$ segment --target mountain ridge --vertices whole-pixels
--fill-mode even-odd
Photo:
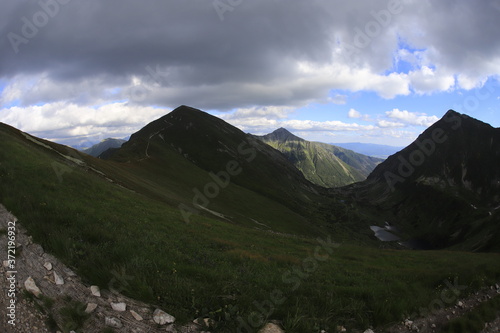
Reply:
[[[364,180],[377,164],[383,160],[356,153],[350,150],[320,142],[312,142],[296,136],[284,128],[279,128],[271,133],[263,136],[254,136],[258,139],[268,144],[277,149],[287,157],[289,161],[297,167],[304,174],[307,179],[316,184],[325,187],[335,187],[342,186],[359,181]]]
[[[415,238],[425,242],[432,248],[456,247],[478,251],[486,251],[499,248],[500,234],[499,212],[496,208],[500,206],[500,129],[463,114],[449,110],[443,117],[427,129],[412,143],[377,166],[365,181],[344,189],[360,202],[370,202],[371,207],[384,211],[392,224],[403,229]]]

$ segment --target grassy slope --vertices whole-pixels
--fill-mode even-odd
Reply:
[[[3,129],[0,133],[0,201],[17,216],[39,243],[78,271],[87,281],[107,288],[111,285],[129,295],[159,305],[183,322],[201,315],[210,315],[219,321],[219,331],[234,331],[239,315],[247,321],[252,312],[265,312],[272,319],[283,320],[288,332],[314,332],[320,329],[331,329],[338,324],[365,329],[368,325],[383,325],[426,306],[440,294],[444,281],[459,277],[460,284],[469,285],[467,292],[500,278],[499,255],[450,252],[422,252],[382,250],[345,243],[333,251],[325,261],[316,261],[316,266],[310,261],[318,244],[314,238],[282,236],[238,224],[215,220],[205,216],[193,216],[191,223],[185,224],[176,207],[158,200],[161,185],[142,194],[127,190],[109,182],[97,173],[67,163],[57,154],[30,142],[14,131]],[[274,290],[282,291],[283,304],[273,304],[271,312],[268,302]],[[108,166],[107,172],[110,177],[112,169],[125,181],[128,172]],[[121,273],[122,281],[114,279],[113,270]],[[136,188],[148,187],[144,182]],[[265,310],[259,310],[264,303]]]
[[[336,187],[345,185],[364,180],[380,160],[376,158],[361,155],[345,149],[326,144],[315,142],[311,142],[304,140],[290,140],[284,141],[266,140],[265,137],[258,137],[265,142],[283,153],[297,168],[302,171],[306,178],[315,184],[326,187]]]

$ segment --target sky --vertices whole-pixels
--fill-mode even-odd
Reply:
[[[332,143],[359,142],[406,146],[450,108],[495,126],[500,127],[500,37],[500,0],[361,0],[351,1],[327,0],[2,0],[0,4],[0,121],[42,138],[73,146],[88,146],[109,137],[124,138],[181,105],[188,105],[208,112],[249,133],[266,134],[282,126],[305,139]]]

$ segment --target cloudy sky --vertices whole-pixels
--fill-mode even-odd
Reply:
[[[500,0],[358,0],[354,1],[310,0],[2,0],[0,4],[0,121],[41,137],[72,145],[87,145],[108,137],[126,137],[149,122],[184,104],[207,111],[250,133],[263,134],[282,126],[307,139],[328,142],[365,142],[398,145],[406,145],[451,108],[499,127],[500,87],[498,80],[500,72]]]

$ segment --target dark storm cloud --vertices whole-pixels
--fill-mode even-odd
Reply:
[[[228,81],[259,80],[270,80],[276,76],[287,75],[287,64],[289,60],[304,59],[316,61],[329,61],[329,50],[319,9],[304,2],[289,1],[286,5],[281,1],[271,1],[266,5],[242,4],[232,12],[226,13],[226,19],[221,22],[211,1],[132,1],[128,0],[88,1],[73,0],[61,5],[56,0],[26,1],[8,1],[2,5],[2,15],[7,21],[2,30],[0,65],[0,76],[9,77],[21,73],[49,72],[56,78],[63,80],[79,79],[104,73],[117,77],[132,75],[144,76],[146,65],[173,68],[171,80],[178,84],[210,84]],[[33,23],[33,17],[43,8],[40,4],[57,3],[59,7],[58,13],[32,38],[27,38],[29,42],[16,45],[7,36],[14,33],[24,38],[22,31],[26,18]]]
[[[500,43],[497,37],[499,8],[498,1],[459,1],[367,0],[351,1],[303,0],[231,0],[3,0],[0,7],[0,78],[11,87],[2,98],[7,101],[20,99],[19,105],[41,104],[45,102],[62,101],[88,105],[114,100],[129,100],[134,103],[169,106],[192,104],[199,107],[226,109],[256,105],[279,105],[298,106],[327,97],[330,89],[371,90],[386,98],[409,93],[413,79],[420,92],[427,87],[449,87],[454,75],[461,73],[476,78],[500,73],[498,62]],[[401,42],[426,50],[425,63],[415,64],[416,71],[423,65],[441,69],[436,80],[447,84],[429,85],[429,77],[419,73],[409,76],[397,73],[391,77],[385,74],[392,69],[395,54]],[[224,3],[226,10],[217,9],[213,4]],[[310,70],[303,72],[299,67],[305,63]]]

